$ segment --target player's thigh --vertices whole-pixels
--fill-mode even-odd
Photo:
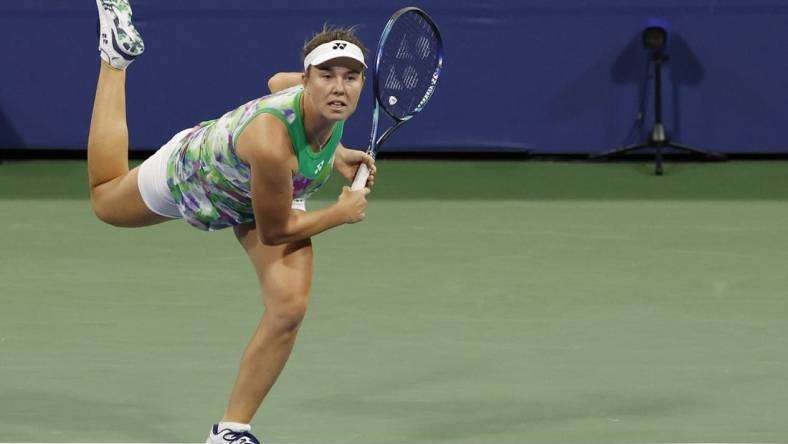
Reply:
[[[167,221],[172,219],[158,215],[149,209],[142,198],[139,189],[138,182],[139,166],[125,174],[91,189],[91,202],[97,216],[103,221],[112,225],[126,227],[139,227],[151,225]]]
[[[254,225],[243,225],[235,228],[236,236],[248,255],[257,275],[261,287],[263,291],[264,303],[270,308],[279,304],[290,305],[306,305],[311,287],[313,266],[313,251],[312,244],[310,239],[275,246],[265,245],[261,243]]]

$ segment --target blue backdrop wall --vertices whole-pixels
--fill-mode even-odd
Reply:
[[[446,69],[431,103],[420,116],[402,130],[387,148],[395,150],[530,150],[543,153],[583,153],[599,151],[645,138],[651,126],[653,100],[646,56],[638,38],[648,18],[659,17],[669,21],[674,35],[664,76],[665,123],[673,140],[731,153],[787,153],[788,143],[781,131],[788,122],[788,2],[781,0],[427,0],[417,3],[431,13],[442,30],[446,44]],[[363,25],[359,35],[373,48],[386,19],[400,4],[379,0],[269,2],[262,0],[133,0],[136,22],[146,41],[147,53],[130,67],[128,78],[128,117],[133,149],[156,149],[178,130],[209,119],[266,92],[266,80],[273,72],[300,70],[300,46],[325,23]],[[1,0],[0,7],[0,148],[84,148],[98,68],[95,4],[89,0]],[[347,126],[346,145],[360,147],[367,142],[371,99],[368,87],[362,105]]]

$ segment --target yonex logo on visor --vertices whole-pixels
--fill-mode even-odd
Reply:
[[[359,62],[366,68],[367,66],[365,62],[363,53],[360,47],[350,42],[342,40],[335,40],[330,42],[319,45],[308,54],[304,60],[304,70],[307,70],[310,65],[316,66],[333,59],[345,57],[350,58]]]

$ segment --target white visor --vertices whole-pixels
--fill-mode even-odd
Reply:
[[[361,63],[366,68],[367,66],[365,62],[363,53],[359,46],[347,41],[341,40],[335,40],[330,42],[319,45],[306,56],[304,60],[304,70],[306,71],[310,65],[315,66],[319,65],[336,58],[351,58]]]

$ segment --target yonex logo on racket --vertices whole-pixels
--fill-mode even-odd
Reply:
[[[434,92],[442,66],[442,41],[438,29],[425,12],[417,7],[408,7],[398,10],[386,24],[377,49],[374,74],[375,90],[375,101],[372,120],[372,129],[368,153],[373,156],[392,134],[425,106]],[[379,109],[382,109],[396,122],[378,138]],[[354,178],[351,189],[356,190],[363,188],[369,176],[369,171],[362,165]],[[416,108],[412,107],[417,100]],[[419,95],[423,93],[419,101]]]
[[[431,79],[431,84],[428,88],[424,96],[417,106],[416,110],[420,110],[424,107],[431,97],[435,89],[439,76],[439,72],[435,72]]]
[[[337,50],[337,49],[342,50],[346,49],[347,43],[336,42],[332,48],[332,49]]]

